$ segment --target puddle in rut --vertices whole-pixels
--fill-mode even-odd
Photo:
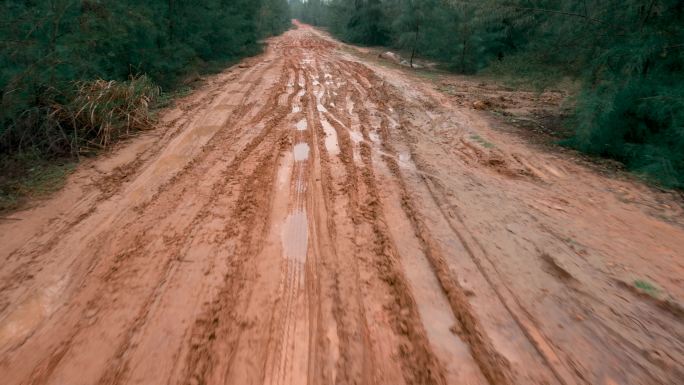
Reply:
[[[326,92],[322,90],[320,91],[316,91],[315,94],[316,99],[317,103],[317,111],[320,112],[328,112],[328,111],[323,105],[322,99],[325,93]]]
[[[380,137],[376,131],[372,131],[369,133],[369,137],[372,142],[377,145],[380,145],[381,143]]]
[[[325,133],[325,141],[324,139],[326,149],[330,155],[336,155],[340,153],[339,142],[338,144],[337,134],[333,126],[326,120],[322,118],[321,123]]]
[[[309,155],[309,145],[306,143],[299,143],[294,146],[294,157],[295,161],[303,161],[308,159]]]
[[[288,215],[282,229],[282,243],[285,257],[302,263],[306,262],[306,256],[308,241],[308,220],[305,212],[301,210],[297,210]]]
[[[39,326],[41,322],[52,314],[57,308],[59,299],[62,295],[67,283],[67,277],[64,277],[52,285],[42,290],[31,297],[17,308],[4,319],[0,321],[0,349],[25,337]]]
[[[303,119],[298,122],[297,122],[295,126],[298,131],[303,131],[307,129],[307,123],[306,119]]]

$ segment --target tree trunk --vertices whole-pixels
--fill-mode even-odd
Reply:
[[[410,68],[413,68],[413,62],[417,46],[418,39],[419,35],[419,30],[420,26],[419,23],[416,27],[414,42],[412,51],[410,59]]]

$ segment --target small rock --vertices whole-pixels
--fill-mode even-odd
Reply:
[[[462,332],[462,330],[460,324],[456,323],[457,324],[452,325],[449,329],[452,333],[456,335],[460,335]]]
[[[490,104],[486,101],[479,100],[472,103],[473,108],[477,109],[478,110],[484,110],[488,108]]]
[[[91,307],[85,311],[84,316],[89,319],[94,317],[98,312],[97,308]]]

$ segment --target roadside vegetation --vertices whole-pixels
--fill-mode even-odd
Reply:
[[[218,69],[243,57],[259,53],[261,38],[281,33],[290,26],[288,0],[153,0],[149,1],[45,0],[28,1],[10,0],[0,5],[0,211],[16,206],[23,196],[57,183],[78,157],[105,149],[118,140],[151,126],[154,106],[168,104],[169,95],[187,88],[187,79],[197,78],[197,74]]]
[[[296,0],[291,2],[294,16],[308,23],[326,27],[332,34],[351,43],[394,47],[411,60],[417,56],[437,60],[452,71],[468,74],[485,72],[518,77],[539,85],[551,85],[563,78],[575,79],[581,83],[580,91],[574,95],[574,113],[566,122],[573,136],[562,143],[590,154],[618,160],[631,170],[665,187],[684,189],[684,2],[677,0],[587,0],[568,1],[546,0],[309,0],[304,2]]]

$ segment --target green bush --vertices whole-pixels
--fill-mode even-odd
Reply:
[[[40,153],[44,156],[62,156],[105,147],[122,135],[149,124],[149,105],[159,92],[157,84],[167,92],[177,88],[188,73],[212,67],[214,63],[226,63],[260,51],[259,38],[281,32],[289,26],[286,0],[152,0],[143,2],[130,0],[103,1],[91,0],[43,0],[29,1],[9,0],[0,3],[0,152],[7,154],[22,152]]]
[[[75,141],[79,147],[73,150],[83,153],[88,151],[106,148],[118,139],[128,136],[138,131],[149,129],[153,124],[150,113],[150,106],[159,95],[160,90],[147,76],[141,76],[125,82],[107,81],[100,79],[93,81],[81,81],[76,83],[76,94],[69,104],[64,106],[56,105],[48,118],[55,124],[69,127],[76,137]]]

